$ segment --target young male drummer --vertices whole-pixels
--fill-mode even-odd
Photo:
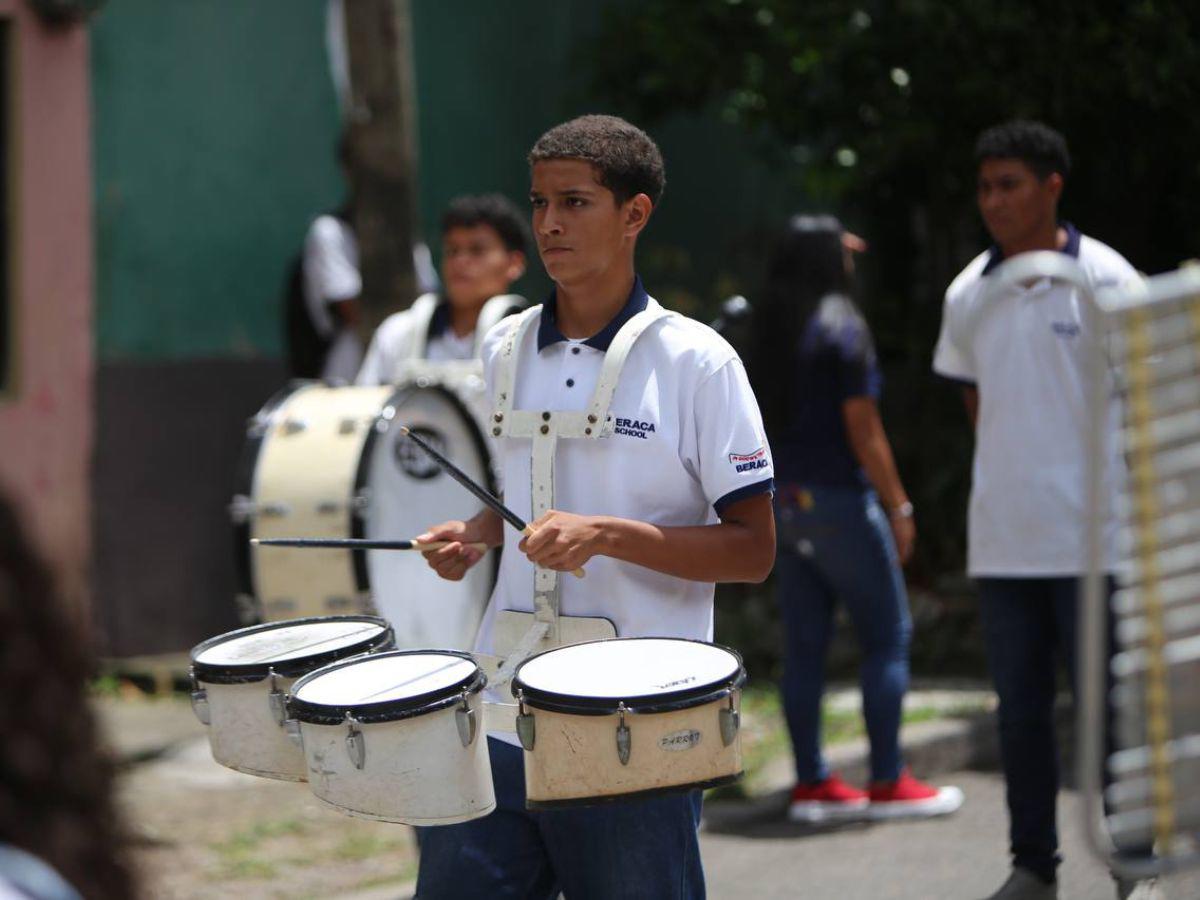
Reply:
[[[488,510],[468,521],[439,524],[421,538],[456,542],[427,556],[443,578],[460,578],[481,556],[464,543],[506,544],[498,581],[476,643],[480,653],[494,653],[497,613],[534,610],[535,585],[548,572],[566,573],[583,566],[586,578],[559,577],[561,615],[608,618],[620,637],[663,636],[711,640],[715,581],[762,581],[773,564],[772,464],[757,405],[736,352],[707,326],[673,314],[647,325],[628,353],[609,406],[611,434],[559,440],[553,460],[554,508],[532,521],[537,534],[525,540]],[[483,346],[485,377],[498,405],[497,378],[515,364],[511,404],[517,410],[586,411],[610,347],[621,347],[621,328],[640,311],[661,312],[634,272],[634,246],[664,190],[662,155],[647,134],[615,116],[584,116],[548,130],[531,150],[533,224],[540,257],[556,287],[511,352],[505,345],[514,331],[510,321],[491,330]],[[554,897],[561,891],[570,898],[693,898],[705,896],[698,844],[699,792],[548,811],[525,811],[521,748],[511,733],[489,738],[498,809],[486,818],[424,831],[417,894],[422,897]],[[505,436],[499,440],[507,503],[520,515],[532,514],[537,471],[530,460],[534,440]]]
[[[416,357],[435,362],[474,359],[478,353],[477,324],[482,322],[484,329],[517,308],[516,299],[507,295],[510,285],[526,271],[527,231],[523,215],[508,199],[498,194],[453,198],[442,217],[442,293],[422,295],[410,308],[387,317],[377,329],[355,381],[361,385],[391,384],[403,379],[405,363]]]

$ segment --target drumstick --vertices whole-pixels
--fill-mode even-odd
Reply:
[[[428,454],[442,469],[483,503],[497,513],[507,522],[528,538],[537,532],[527,523],[484,488],[479,485],[420,437],[406,426],[399,426],[399,435],[408,437]],[[583,568],[577,568],[570,573],[579,579],[585,576]]]
[[[385,540],[357,539],[277,538],[273,539],[251,538],[250,543],[256,546],[277,546],[286,547],[396,550],[412,550],[427,552],[441,549],[454,542],[446,541],[418,542],[414,540],[389,541]],[[482,541],[465,545],[481,552],[486,552],[488,548]]]

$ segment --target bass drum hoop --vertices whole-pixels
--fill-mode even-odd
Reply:
[[[355,475],[351,497],[359,496],[367,488],[372,458],[377,438],[388,431],[392,425],[399,407],[406,398],[420,391],[432,391],[442,396],[463,420],[472,444],[483,463],[485,482],[484,487],[495,497],[497,488],[491,451],[475,417],[455,391],[441,384],[428,384],[410,383],[398,387],[386,400],[365,438]],[[371,591],[367,551],[360,548],[351,550],[353,570],[357,588],[361,592]],[[366,538],[366,512],[357,510],[351,516],[350,531],[352,539]],[[495,554],[492,566],[492,575],[488,593],[494,588],[499,566],[499,554]]]
[[[249,626],[207,639],[193,648],[190,655],[192,675],[199,681],[211,684],[238,684],[258,682],[267,679],[273,670],[278,677],[291,678],[304,675],[350,656],[358,656],[395,644],[392,626],[381,617],[361,615],[319,616],[276,621]],[[286,627],[331,622],[352,622],[381,626],[381,631],[372,637],[364,638],[337,648],[279,662],[232,663],[215,664],[198,662],[198,657],[209,649],[249,635],[263,633]]]
[[[298,698],[299,691],[308,683],[341,668],[368,661],[363,659],[346,659],[310,672],[292,684],[287,701],[290,717],[305,723],[324,725],[338,725],[344,723],[348,715],[363,724],[397,721],[413,718],[461,703],[463,693],[474,695],[482,691],[487,682],[486,675],[471,654],[462,651],[442,649],[418,650],[394,650],[372,655],[369,661],[395,657],[423,655],[452,656],[472,663],[476,667],[469,675],[448,686],[409,697],[370,703],[356,703],[336,705],[306,701]]]
[[[566,648],[562,647],[553,648],[531,655],[516,668],[511,684],[511,693],[526,706],[547,711],[589,716],[603,716],[617,714],[623,704],[627,712],[641,714],[666,713],[699,706],[727,696],[744,686],[747,676],[741,655],[732,648],[710,642],[683,638],[655,637],[652,640],[694,644],[722,650],[730,654],[737,662],[737,669],[728,677],[669,693],[618,697],[599,697],[561,693],[541,688],[533,688],[521,680],[521,671],[525,665],[542,656]],[[628,637],[581,642],[567,646],[574,647],[618,641],[643,640],[647,638]]]

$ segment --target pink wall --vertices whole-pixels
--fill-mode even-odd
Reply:
[[[7,150],[13,194],[9,209],[12,239],[10,296],[16,359],[8,389],[0,392],[0,490],[16,501],[42,551],[50,559],[64,593],[83,610],[87,597],[90,544],[90,461],[93,435],[92,240],[88,51],[86,26],[46,28],[23,1],[0,0],[0,16],[9,21],[14,55],[10,141]]]

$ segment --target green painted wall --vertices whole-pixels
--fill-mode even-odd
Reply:
[[[297,248],[310,215],[339,202],[341,191],[334,153],[338,116],[324,54],[324,0],[114,0],[95,18],[92,30],[93,118],[97,243],[97,330],[100,359],[235,356],[277,352],[280,343],[279,300],[287,262]]]
[[[342,189],[333,156],[339,121],[324,50],[324,0],[113,0],[94,21],[93,48],[99,351],[101,360],[277,355],[280,350],[280,298],[285,270],[312,215],[339,202]],[[526,150],[545,128],[576,113],[604,111],[588,100],[580,60],[601,5],[585,0],[413,0],[419,114],[420,216],[435,252],[437,220],[446,201],[457,193],[500,190],[526,205]],[[756,267],[762,224],[798,203],[798,195],[757,161],[738,130],[708,118],[680,118],[650,129],[665,151],[668,179],[666,198],[644,239],[640,267],[652,292],[686,311],[705,315],[719,297],[746,284]],[[517,289],[535,299],[549,284],[536,261]]]

